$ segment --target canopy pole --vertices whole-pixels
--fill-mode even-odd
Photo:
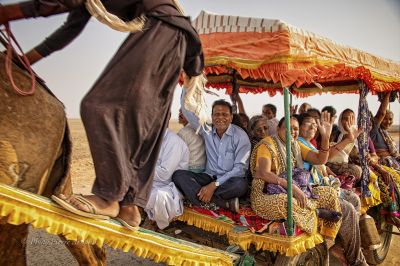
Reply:
[[[287,184],[287,197],[288,201],[287,210],[287,226],[286,230],[288,236],[293,236],[294,232],[293,227],[292,204],[292,164],[291,138],[290,115],[290,106],[291,96],[289,100],[290,95],[289,88],[285,86],[284,91],[284,112],[285,116],[286,138],[286,150],[287,158],[286,156]]]
[[[230,96],[232,103],[232,110],[233,114],[235,114],[239,113],[238,106],[237,108],[237,103],[234,96],[238,95],[239,91],[239,87],[240,87],[237,81],[237,79],[236,75],[237,71],[235,70],[233,70],[232,75],[232,92]]]

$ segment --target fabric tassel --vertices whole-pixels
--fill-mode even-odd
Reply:
[[[142,31],[146,20],[146,17],[143,15],[137,18],[136,18],[129,22],[125,22],[116,16],[108,12],[100,0],[87,0],[85,4],[88,12],[100,22],[106,25],[115,30],[123,32],[135,32]]]
[[[205,100],[204,96],[205,90],[205,85],[207,81],[206,77],[202,73],[202,75],[191,77],[186,88],[186,92],[184,100],[185,108],[189,111],[193,113],[199,118],[199,122],[200,126],[196,131],[197,134],[201,126],[207,132],[211,131],[210,127],[206,124],[208,116],[207,106]]]

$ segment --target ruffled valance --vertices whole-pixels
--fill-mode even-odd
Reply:
[[[179,216],[178,220],[202,229],[211,232],[226,236],[230,244],[234,244],[239,246],[244,250],[248,250],[251,244],[258,250],[266,250],[276,252],[288,256],[295,256],[310,249],[323,242],[323,237],[318,233],[311,235],[304,233],[294,236],[289,236],[265,233],[263,234],[256,234],[247,230],[238,233],[235,229],[235,224],[228,221],[224,221],[221,217],[214,217],[200,213],[193,209],[189,208],[185,208],[183,215]]]
[[[376,92],[400,90],[400,64],[396,62],[373,55],[354,48],[339,44],[319,35],[300,29],[278,20],[232,16],[213,14],[202,11],[198,17],[192,23],[200,34],[205,57],[206,67],[205,71],[209,79],[209,86],[231,90],[233,74],[237,78],[242,92],[248,92],[257,93],[266,91],[273,94],[277,87],[287,87],[291,86],[302,90],[293,92],[301,97],[313,95],[316,88],[330,84],[325,90],[335,93],[358,92],[357,80],[363,80],[371,92]],[[351,80],[353,82],[351,91],[348,87]],[[341,89],[342,85],[348,88]]]
[[[26,224],[30,224],[36,228],[44,228],[48,233],[58,235],[64,235],[67,240],[84,242],[85,243],[95,244],[101,247],[105,244],[115,249],[120,249],[126,252],[130,251],[137,256],[154,260],[156,262],[161,262],[171,265],[193,265],[197,266],[214,265],[233,265],[234,261],[238,256],[230,253],[171,237],[141,228],[135,232],[126,229],[114,220],[105,221],[99,220],[89,219],[75,215],[60,208],[47,198],[12,187],[0,184],[0,217],[5,217],[7,223],[15,225]]]

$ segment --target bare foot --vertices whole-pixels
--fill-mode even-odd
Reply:
[[[330,248],[329,253],[338,259],[342,266],[348,266],[347,259],[345,257],[343,248],[340,245],[336,244],[332,247]]]
[[[317,215],[318,217],[329,221],[336,222],[340,220],[342,216],[342,214],[338,212],[331,210],[321,208],[317,208],[319,209],[316,209]]]
[[[105,216],[115,217],[118,215],[119,211],[119,203],[116,201],[107,201],[95,195],[84,195],[80,197],[82,197],[91,203],[96,210],[96,214],[107,215]],[[81,201],[75,198],[79,195],[76,195],[66,196],[60,193],[59,197],[72,205],[76,208],[82,211],[90,213],[93,211],[85,204]]]
[[[147,217],[144,221],[141,227],[146,229],[154,231],[158,231],[158,226],[157,228],[156,222],[151,220]]]
[[[117,217],[121,219],[127,223],[131,226],[136,227],[140,225],[141,221],[141,214],[138,206],[134,205],[127,205],[123,206],[120,206],[120,210],[118,215]]]

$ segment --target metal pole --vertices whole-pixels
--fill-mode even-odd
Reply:
[[[234,99],[233,95],[237,95],[239,92],[239,87],[240,87],[238,83],[237,84],[237,79],[236,75],[237,71],[235,70],[233,70],[232,75],[232,92],[230,96],[232,103],[232,112],[235,114],[239,113],[239,112],[236,100]]]
[[[285,116],[286,138],[286,152],[287,156],[286,160],[287,166],[287,196],[288,200],[287,211],[287,226],[286,230],[288,235],[291,236],[294,234],[293,226],[292,205],[292,162],[291,153],[292,155],[291,148],[291,136],[290,117],[289,94],[290,96],[289,88],[284,88],[284,110]]]

